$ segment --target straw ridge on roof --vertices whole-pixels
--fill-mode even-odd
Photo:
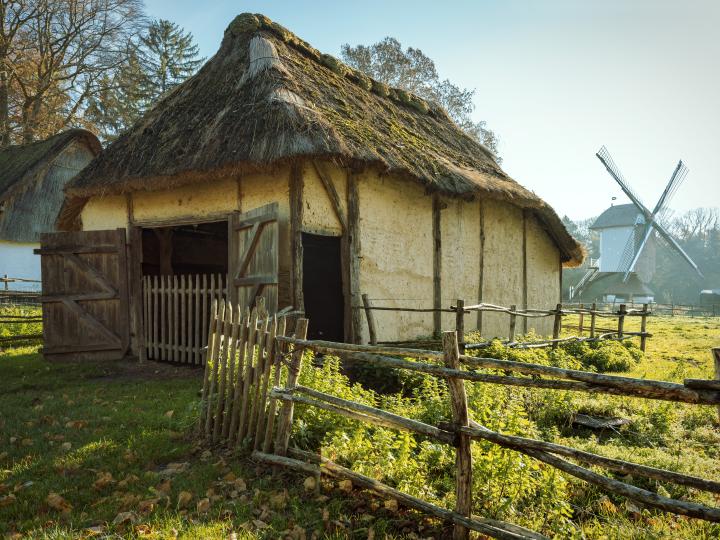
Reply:
[[[127,133],[118,138],[67,187],[67,198],[61,221],[67,224],[76,218],[87,198],[99,194],[162,189],[216,177],[228,172],[254,171],[303,158],[324,158],[357,170],[370,167],[423,183],[428,190],[466,198],[481,196],[507,201],[520,207],[533,209],[559,246],[565,261],[579,263],[583,258],[582,249],[567,232],[556,214],[547,204],[504,173],[489,150],[458,128],[441,107],[401,90],[392,89],[351,68],[331,56],[322,54],[280,25],[261,15],[241,14],[228,26],[218,52],[191,78],[171,91]]]

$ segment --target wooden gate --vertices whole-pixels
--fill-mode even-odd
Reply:
[[[278,203],[273,203],[247,212],[234,212],[229,222],[229,281],[228,286],[231,302],[239,306],[244,311],[253,308],[258,296],[265,298],[265,306],[269,313],[277,313],[278,304],[279,260],[279,240]]]
[[[226,286],[227,276],[219,274],[183,275],[143,276],[142,281],[144,336],[146,358],[157,360],[203,365],[212,303],[226,298]]]
[[[128,352],[130,342],[125,229],[113,230],[48,233],[41,235],[41,248],[34,252],[41,255],[43,320],[44,354],[47,359],[120,359]]]

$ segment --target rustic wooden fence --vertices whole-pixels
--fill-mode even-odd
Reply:
[[[720,523],[720,509],[685,500],[672,499],[595,472],[564,458],[631,476],[655,479],[720,494],[719,482],[606,457],[554,443],[495,432],[469,418],[464,382],[484,383],[609,394],[686,403],[720,405],[720,380],[685,380],[683,384],[669,382],[613,376],[534,364],[461,355],[456,331],[442,334],[443,351],[437,351],[374,345],[361,345],[305,340],[308,320],[299,319],[292,335],[282,318],[263,317],[257,311],[240,317],[221,301],[213,313],[202,399],[201,430],[212,443],[252,449],[254,458],[267,464],[284,466],[317,475],[326,474],[351,480],[354,484],[396,499],[410,507],[454,523],[454,538],[467,538],[471,529],[495,538],[545,538],[536,532],[505,522],[474,516],[472,512],[472,440],[488,441],[525,454],[608,491],[654,508]],[[317,408],[356,420],[394,429],[410,431],[456,448],[455,510],[451,511],[403,493],[372,478],[358,474],[321,456],[291,448],[290,443],[295,403]],[[334,355],[377,367],[410,370],[444,379],[448,385],[452,418],[435,426],[397,415],[385,410],[333,396],[298,384],[305,350]],[[478,370],[497,370],[501,375]]]
[[[11,331],[9,335],[0,335],[0,349],[32,345],[42,342],[43,335],[41,331],[31,333],[17,334],[11,330],[19,325],[32,324],[42,325],[42,318],[41,314],[27,313],[18,314],[14,310],[12,314],[0,312],[0,329],[4,326],[9,327]]]
[[[5,273],[0,279],[0,306],[40,306],[40,288],[41,282],[37,280],[32,280],[21,278],[10,277]],[[21,289],[11,288],[10,284],[23,283],[31,284],[29,289]]]
[[[221,274],[182,275],[143,276],[143,300],[144,334],[147,358],[151,359],[201,365],[204,361],[204,348],[208,341],[208,330],[211,317],[211,306],[214,301],[227,296],[227,277]]]
[[[490,346],[492,342],[467,343],[463,341],[466,333],[465,316],[472,313],[502,313],[508,315],[507,339],[501,341],[506,347],[521,348],[530,348],[557,347],[560,343],[579,342],[593,342],[607,340],[623,340],[639,338],[640,348],[645,352],[647,340],[652,335],[646,331],[648,318],[652,314],[647,304],[643,304],[641,309],[628,309],[624,303],[614,310],[600,310],[595,303],[590,306],[579,305],[570,307],[558,304],[552,309],[520,309],[515,305],[507,307],[486,303],[467,305],[461,298],[448,308],[414,308],[382,306],[374,306],[366,294],[362,294],[363,305],[353,307],[365,311],[371,344],[388,344],[397,345],[422,344],[422,341],[412,341],[378,342],[373,311],[409,312],[432,313],[436,315],[444,313],[455,313],[455,329],[461,339],[460,350],[481,349]],[[549,318],[553,317],[553,330],[551,339],[531,341],[516,341],[517,319]],[[563,325],[563,317],[577,314],[579,323],[570,328],[577,329],[577,335],[560,338]],[[625,322],[627,317],[640,317],[640,331],[629,331],[625,329]],[[605,320],[616,319],[614,327],[599,327],[596,322],[600,319]],[[439,339],[435,344],[440,345]]]

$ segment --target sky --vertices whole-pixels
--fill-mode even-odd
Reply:
[[[236,1],[224,0],[145,0],[149,17],[170,19],[194,34],[203,57],[215,54],[227,25],[241,12],[264,13],[322,51],[339,57],[342,44],[371,44],[391,35],[404,45],[418,48],[435,61],[441,77],[476,91],[474,119],[484,120],[499,136],[503,170],[554,206],[558,214],[581,220],[598,215],[617,197],[615,204],[629,202],[594,154],[605,144],[618,166],[648,208],[652,208],[681,158],[691,171],[669,205],[678,213],[697,207],[720,207],[720,1],[714,0],[443,0],[367,0],[352,2],[318,0]]]

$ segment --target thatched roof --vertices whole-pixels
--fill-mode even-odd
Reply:
[[[67,174],[61,174],[51,179],[46,177],[57,157],[73,142],[81,141],[90,149],[93,155],[97,155],[101,149],[98,139],[88,131],[80,129],[71,129],[42,141],[0,149],[0,239],[18,242],[38,242],[40,233],[54,230],[56,218],[63,202],[63,189],[65,184],[71,177]]]
[[[392,89],[352,69],[328,55],[321,53],[281,26],[261,15],[241,14],[228,26],[218,52],[196,75],[174,89],[125,134],[119,138],[68,186],[66,207],[61,219],[66,226],[73,222],[88,197],[100,194],[161,189],[219,176],[223,172],[260,170],[304,157],[325,158],[354,169],[373,167],[423,183],[430,190],[468,198],[483,195],[535,210],[560,247],[564,260],[578,263],[583,257],[581,247],[566,231],[557,215],[547,204],[503,173],[490,151],[457,127],[442,108],[401,90]]]

